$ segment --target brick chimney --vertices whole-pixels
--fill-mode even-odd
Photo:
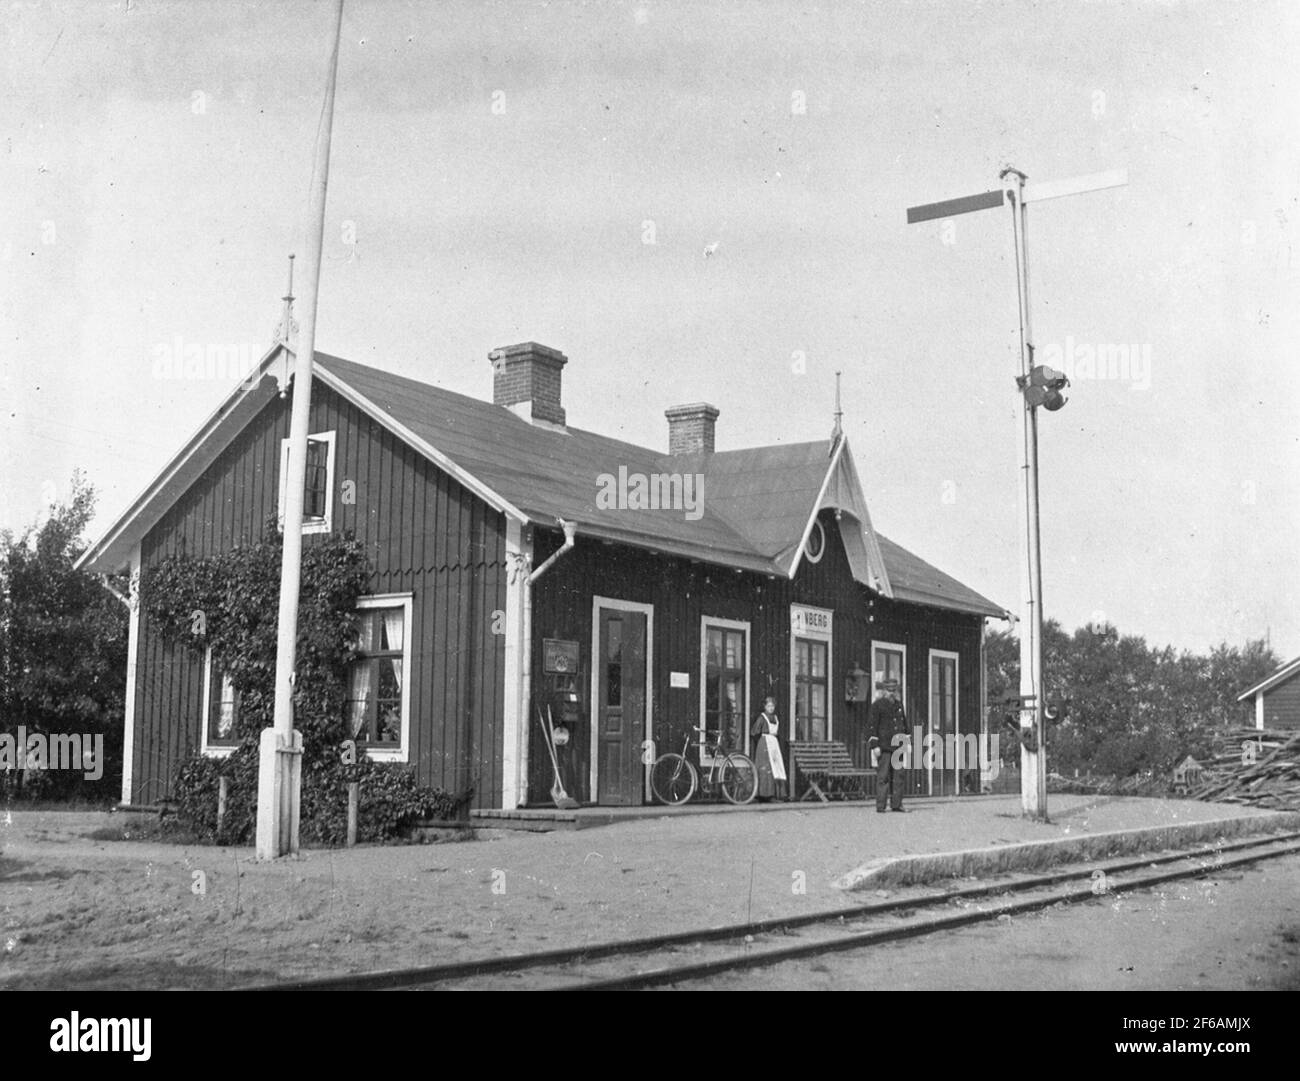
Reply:
[[[705,453],[713,453],[715,446],[715,424],[719,414],[718,408],[706,403],[697,403],[672,407],[665,414],[669,422],[669,455]]]
[[[534,342],[526,342],[495,349],[488,355],[494,369],[494,404],[504,406],[530,422],[539,421],[560,426],[565,425],[565,411],[561,404],[561,372],[568,358],[559,351]]]

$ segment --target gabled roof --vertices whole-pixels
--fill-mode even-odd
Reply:
[[[1297,675],[1300,675],[1300,656],[1283,665],[1275,672],[1264,680],[1253,686],[1238,696],[1237,701],[1241,702],[1259,693],[1267,691]]]
[[[876,536],[889,571],[893,594],[896,599],[1001,618],[1008,614],[986,598],[877,532]]]
[[[802,558],[804,546],[817,513],[827,507],[849,514],[840,531],[855,579],[890,597],[889,573],[877,544],[847,441],[842,440],[835,446],[823,441],[689,455],[665,456],[660,459],[660,470],[703,476],[709,511],[730,525],[752,549],[786,577],[793,577]]]
[[[429,458],[497,510],[521,521],[554,528],[560,519],[577,523],[579,535],[642,547],[671,555],[793,578],[816,513],[828,506],[841,512],[840,530],[855,579],[886,596],[982,615],[1003,617],[1003,609],[874,532],[847,441],[777,445],[700,455],[672,456],[580,429],[534,425],[505,408],[405,377],[317,352],[313,376]],[[239,386],[124,514],[85,552],[77,566],[112,571],[125,563],[131,549],[275,392],[268,374],[278,350],[271,351],[251,378]],[[597,493],[621,474],[702,476],[702,487],[684,509],[639,509],[598,505]]]

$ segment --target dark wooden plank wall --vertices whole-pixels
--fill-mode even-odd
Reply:
[[[1300,729],[1300,676],[1295,676],[1288,681],[1264,693],[1264,725],[1266,729]]]
[[[592,601],[595,595],[654,605],[654,664],[652,713],[657,750],[679,749],[687,731],[699,723],[700,615],[751,622],[750,720],[761,708],[763,695],[775,694],[784,726],[789,702],[790,657],[789,606],[794,603],[834,609],[831,699],[833,737],[846,743],[858,764],[868,766],[865,724],[868,704],[845,703],[845,677],[855,663],[869,671],[871,639],[903,643],[908,649],[906,705],[923,726],[928,715],[928,649],[935,648],[959,652],[959,727],[962,732],[979,732],[979,687],[980,617],[878,598],[853,580],[833,515],[823,515],[828,549],[819,564],[803,563],[794,581],[674,559],[583,538],[536,583],[534,599],[534,690],[542,688],[542,639],[575,639],[581,646],[581,685],[585,703],[590,694]],[[566,787],[577,799],[590,802],[589,712],[574,739],[561,750]],[[529,798],[532,803],[548,803],[552,768],[536,719],[530,723]],[[541,533],[537,539],[537,565],[559,546],[559,534]],[[672,670],[690,672],[690,689],[670,688]],[[919,792],[925,780],[919,770],[909,782]]]
[[[499,806],[502,794],[502,685],[504,678],[504,638],[492,633],[492,611],[506,608],[505,518],[319,382],[313,392],[311,432],[337,432],[333,527],[352,532],[363,542],[375,568],[369,593],[413,592],[411,759],[422,781],[458,791],[474,785],[476,806]],[[290,399],[274,399],[150,532],[141,547],[145,567],[174,551],[202,557],[260,536],[266,523],[276,512],[281,440],[288,436]],[[177,764],[199,746],[203,672],[200,652],[162,641],[142,616],[137,691],[133,800],[146,803],[168,793]],[[344,483],[355,484],[355,503],[343,503]]]

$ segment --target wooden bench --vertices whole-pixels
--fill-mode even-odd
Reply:
[[[856,767],[850,756],[846,744],[838,741],[790,741],[792,765],[807,786],[798,801],[817,797],[825,804],[831,798],[867,798],[867,779],[875,776],[874,771]]]

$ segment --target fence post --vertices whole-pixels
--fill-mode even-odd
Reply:
[[[357,841],[359,786],[359,782],[351,782],[348,786],[347,826],[346,843],[347,847],[354,847]]]
[[[217,810],[217,824],[216,829],[218,836],[222,833],[227,810],[228,790],[228,777],[223,774],[219,776]]]

